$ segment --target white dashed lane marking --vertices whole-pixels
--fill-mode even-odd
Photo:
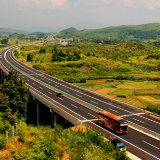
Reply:
[[[108,109],[111,110],[117,113],[119,112],[114,110],[110,108]]]
[[[140,117],[149,121],[156,123],[160,125],[160,123],[153,120],[149,119],[145,117],[139,116]]]
[[[72,104],[71,104],[73,107],[78,108],[78,107]]]
[[[133,118],[135,120],[144,124],[146,123],[144,122],[143,122],[137,119]]]
[[[93,103],[98,104],[98,103],[94,101],[90,101]]]
[[[97,117],[89,113],[88,114],[90,115],[96,118],[97,118]]]
[[[47,91],[49,94],[53,94],[51,92]]]
[[[160,148],[157,147],[145,141],[142,141],[145,143],[159,150],[160,150]]]
[[[82,97],[81,95],[76,94],[77,96]]]

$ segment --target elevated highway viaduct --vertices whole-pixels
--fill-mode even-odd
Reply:
[[[15,48],[21,46],[15,46],[15,47],[4,49],[6,50],[1,51],[1,55],[2,55],[0,63],[1,73],[1,79],[4,79],[10,70],[16,71],[21,78],[26,81],[27,88],[29,87],[31,94],[37,101],[37,124],[41,123],[40,122],[40,118],[38,113],[40,112],[39,107],[40,102],[47,106],[52,113],[53,121],[54,122],[58,121],[56,119],[57,115],[64,117],[68,121],[75,125],[80,124],[84,124],[94,128],[100,131],[105,134],[105,138],[109,139],[109,137],[114,135],[118,137],[125,145],[129,147],[129,152],[144,160],[160,159],[160,149],[158,145],[159,143],[159,136],[158,132],[160,128],[160,122],[159,117],[151,116],[151,113],[148,112],[108,98],[80,88],[55,78],[38,71],[16,60],[12,54],[12,52]],[[135,125],[130,122],[128,132],[126,135],[116,135],[112,132],[101,126],[97,125],[97,120],[98,111],[104,109],[118,115],[126,117],[128,121],[136,120],[139,125]],[[62,98],[57,97],[56,94],[58,92],[62,92],[65,96]],[[147,128],[152,128],[152,130],[156,131],[156,135],[154,132],[149,132]],[[140,127],[138,126],[144,126],[145,123],[146,128]]]

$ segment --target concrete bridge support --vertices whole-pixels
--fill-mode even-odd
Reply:
[[[5,77],[5,75],[3,71],[2,70],[1,68],[0,71],[0,80],[3,81],[4,81]]]
[[[67,124],[68,121],[65,119],[63,119],[64,124]]]
[[[52,123],[53,127],[55,123],[56,125],[58,120],[57,118],[58,116],[56,112],[52,111]]]
[[[0,67],[0,80],[2,80],[2,71]]]
[[[40,125],[40,103],[37,99],[37,125]]]
[[[30,101],[26,102],[26,108],[27,120],[27,124],[40,125],[52,125],[50,126],[54,127],[54,124],[59,124],[65,128],[70,127],[68,126],[73,126],[73,124],[72,124],[61,116],[54,111],[53,110],[42,103],[34,97],[30,95],[29,100]]]
[[[25,101],[25,105],[26,115],[28,112],[28,103],[29,102]]]

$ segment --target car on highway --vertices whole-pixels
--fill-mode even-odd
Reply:
[[[114,148],[119,148],[120,151],[125,152],[126,150],[126,146],[119,140],[115,137],[111,137],[110,140],[110,142],[116,147]]]
[[[57,96],[59,97],[63,97],[65,96],[61,93],[57,93]]]

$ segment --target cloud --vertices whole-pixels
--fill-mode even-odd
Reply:
[[[160,0],[90,0],[93,1],[97,1],[101,2],[100,1],[107,4],[111,4],[115,5],[118,4],[122,4],[128,7],[143,7],[149,9],[154,9],[158,7],[160,7]]]
[[[126,6],[133,7],[143,7],[149,9],[154,9],[158,7],[160,7],[160,0],[123,0],[123,2]]]
[[[100,0],[105,3],[109,3],[111,1],[109,0]]]
[[[132,0],[123,0],[123,2],[126,6],[131,7],[133,7],[135,4],[135,0],[134,1]]]
[[[31,6],[42,7],[42,8],[46,7],[51,8],[49,7],[56,8],[64,8],[62,7],[66,6],[67,2],[67,0],[16,0],[19,5],[22,6],[27,6],[27,7]]]
[[[145,6],[150,9],[153,9],[158,7],[159,9],[160,5],[160,1],[158,0],[153,0],[155,1],[149,0],[142,0]]]

